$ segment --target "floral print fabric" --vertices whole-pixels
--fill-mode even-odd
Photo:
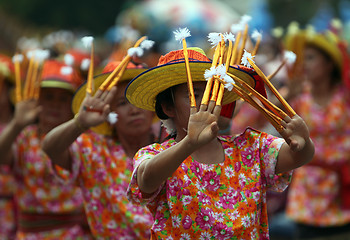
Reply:
[[[143,198],[137,183],[137,168],[135,169],[128,191],[128,198],[134,202],[147,205],[154,216],[155,221],[152,227],[152,239],[268,239],[268,227],[266,203],[266,194],[267,188],[282,192],[287,186],[291,177],[291,172],[275,175],[275,167],[279,150],[284,140],[248,128],[244,133],[234,138],[230,136],[220,136],[219,138],[225,153],[225,159],[223,163],[217,164],[202,164],[194,160],[191,156],[187,158],[166,182],[149,198]],[[136,166],[164,150],[176,144],[173,138],[161,144],[154,144],[140,150],[135,156]]]
[[[287,214],[296,221],[301,223],[319,226],[327,226],[342,225],[346,223],[350,223],[350,209],[342,209],[340,195],[340,178],[339,171],[343,164],[350,163],[350,92],[345,89],[339,87],[334,94],[332,99],[326,107],[321,107],[312,100],[310,93],[305,93],[292,103],[293,107],[296,111],[305,121],[309,128],[311,137],[315,146],[315,154],[313,159],[310,163],[299,168],[295,171],[289,192],[289,197],[287,207]]]
[[[48,164],[50,160],[40,149],[40,145],[41,139],[38,134],[38,129],[36,125],[31,125],[24,129],[18,137],[14,146],[14,151],[15,161],[13,169],[16,183],[15,194],[18,211],[33,213],[64,213],[81,211],[83,215],[83,200],[81,190],[73,185],[63,184],[56,180],[50,169]],[[83,230],[77,225],[74,226],[57,229],[43,233],[31,233],[18,231],[15,239],[83,239],[84,235]]]
[[[73,160],[72,172],[69,181],[77,181],[81,187],[84,196],[85,206],[89,224],[94,235],[98,239],[116,239],[133,240],[150,238],[150,228],[153,221],[153,217],[146,208],[133,204],[126,199],[126,191],[130,181],[133,168],[133,163],[132,159],[128,158],[122,146],[113,139],[90,131],[80,136],[72,145],[70,150]]]

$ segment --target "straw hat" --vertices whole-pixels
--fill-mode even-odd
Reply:
[[[296,27],[292,32],[288,33],[285,38],[285,47],[286,49],[294,52],[298,56],[302,58],[304,49],[306,45],[311,45],[316,47],[327,53],[329,55],[341,72],[343,68],[343,57],[338,45],[339,43],[339,39],[337,35],[331,31],[327,30],[322,33],[316,33],[312,26],[308,26],[307,28],[302,30]]]
[[[93,95],[97,91],[99,87],[104,81],[113,71],[120,63],[120,61],[112,61],[107,64],[100,75],[96,76],[93,81],[94,86],[93,88],[94,90]],[[131,80],[132,79],[146,70],[146,69],[141,66],[137,66],[133,63],[129,62],[125,71],[119,80],[119,82]],[[72,105],[72,110],[74,114],[78,113],[82,102],[86,95],[86,83],[84,83],[76,92],[73,98]],[[91,130],[103,135],[112,136],[112,127],[106,122],[105,122],[97,126],[91,128]]]
[[[82,80],[80,76],[75,69],[70,66],[68,66],[61,62],[56,60],[48,60],[44,62],[43,67],[41,80],[40,87],[43,88],[60,88],[68,90],[74,93],[77,88],[82,84]]]
[[[180,50],[172,51],[160,58],[157,66],[142,73],[131,81],[128,85],[126,91],[126,96],[130,103],[140,108],[152,111],[155,111],[155,106],[156,96],[163,91],[173,86],[187,82],[187,77],[183,49]],[[189,63],[193,82],[202,81],[206,81],[204,77],[204,73],[206,69],[210,69],[211,65],[211,60],[207,58],[203,50],[199,48],[188,48]],[[259,77],[255,71],[256,70],[239,65],[231,66],[230,65],[229,72],[239,77],[254,88],[257,80]],[[225,90],[223,101],[223,105],[233,102],[240,97],[233,92]]]

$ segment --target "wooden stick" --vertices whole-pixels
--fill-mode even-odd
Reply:
[[[40,93],[40,88],[42,76],[43,66],[42,64],[40,67],[39,65],[38,75],[39,77],[37,79],[34,91],[34,99],[39,99]]]
[[[238,32],[237,35],[234,46],[232,52],[231,61],[230,59],[230,64],[231,66],[235,64],[236,63],[237,51],[238,46],[241,38],[242,33],[240,32]]]
[[[214,80],[214,79],[212,76],[207,82],[205,90],[203,94],[203,95],[202,99],[201,104],[207,105],[209,101],[212,84]],[[220,48],[219,43],[216,47],[214,54],[212,63],[211,67],[216,67],[220,56]]]
[[[20,62],[17,60],[14,61],[15,69],[15,88],[16,102],[18,102],[22,101],[22,97],[21,88],[22,88],[21,84],[20,67]]]
[[[131,59],[131,56],[127,55],[126,55],[121,62],[113,71],[104,81],[99,88],[100,90],[104,91],[108,88],[111,89],[111,86],[110,88],[108,87],[111,83],[113,81],[112,78],[120,71],[124,64],[126,64],[127,65]],[[133,47],[135,48],[139,46],[139,45],[148,37],[144,36],[137,40]]]
[[[270,81],[282,68],[286,63],[287,61],[284,59],[277,69],[271,74],[267,77]]]
[[[283,119],[288,115],[281,110],[281,109],[276,106],[271,102],[263,96],[253,88],[241,79],[237,77],[230,73],[227,74],[232,77],[236,81],[238,82],[255,96],[267,107],[276,114],[282,119]]]
[[[29,98],[29,92],[31,81],[33,65],[34,57],[34,53],[33,55],[30,59],[29,61],[29,65],[26,77],[24,89],[24,93],[23,100],[28,100]]]
[[[189,59],[187,49],[187,44],[185,38],[182,40],[183,46],[183,51],[185,59],[185,63],[187,76],[187,80],[188,90],[190,102],[191,107],[196,107],[196,100],[194,94],[192,78],[190,70],[189,61]]]
[[[263,80],[265,83],[270,89],[286,109],[289,116],[292,117],[297,114],[295,112],[286,101],[279,93],[272,84],[269,80],[264,74],[256,65],[252,60],[248,58],[249,63],[250,63],[258,74]]]
[[[219,81],[217,77],[215,77],[214,80],[214,85],[212,91],[212,95],[210,100],[216,102],[217,100],[218,92],[220,87],[222,83]],[[219,42],[220,47],[220,51],[219,63],[217,64],[221,65],[223,62],[223,56],[225,45],[225,43],[223,39],[223,37],[221,34],[222,39],[220,43]]]
[[[90,64],[88,74],[87,85],[86,92],[90,94],[92,94],[93,90],[93,82],[94,66],[94,45],[92,40],[91,45],[91,49],[90,60]]]
[[[244,50],[247,38],[248,30],[248,24],[246,24],[245,27],[243,34],[242,40],[242,44],[241,44],[239,52],[236,59],[236,64],[239,64],[242,56],[243,54],[243,50]]]
[[[217,80],[217,83],[218,81],[220,86],[219,91],[217,95],[216,104],[216,105],[220,106],[222,102],[223,97],[225,88],[223,83]],[[223,63],[224,59],[225,42],[223,36],[223,35],[220,36],[222,37],[221,44],[221,51],[220,66]],[[226,68],[227,70],[227,65]]]
[[[257,40],[254,48],[251,54],[253,55],[251,56],[255,56],[258,50],[261,40],[261,36],[259,36]]]
[[[118,74],[109,85],[107,88],[107,91],[110,91],[113,86],[116,86],[120,79],[124,73],[127,67],[128,63],[129,62],[125,62]]]
[[[38,72],[39,63],[36,59],[34,62],[32,74],[31,80],[31,84],[29,89],[28,92],[28,97],[29,99],[34,98],[36,85],[37,82]]]

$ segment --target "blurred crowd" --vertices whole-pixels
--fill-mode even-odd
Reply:
[[[201,18],[183,20],[182,13],[179,8],[177,23],[157,22],[150,31],[144,27],[152,17],[151,11],[145,19],[135,10],[125,13],[101,40],[98,36],[93,39],[94,56],[90,47],[84,47],[83,36],[68,30],[57,30],[39,38],[23,37],[18,40],[16,51],[4,50],[0,55],[0,170],[0,239],[146,239],[150,237],[146,230],[152,225],[152,217],[146,209],[129,203],[125,195],[134,168],[130,161],[139,149],[154,142],[161,142],[169,136],[163,124],[153,112],[138,109],[130,104],[124,95],[128,82],[142,72],[157,66],[159,58],[171,49],[181,49],[181,45],[169,37],[176,28],[191,21],[189,28],[193,37],[189,38],[188,45],[201,47],[211,59],[215,51],[206,38],[210,30],[223,33],[233,31],[232,24],[239,19],[221,10],[221,16],[212,16],[217,22],[204,25]],[[260,45],[254,58],[255,62],[293,108],[304,120],[309,128],[311,138],[315,145],[315,155],[311,162],[294,170],[290,186],[283,193],[267,192],[270,239],[350,239],[350,71],[349,44],[346,40],[344,24],[338,19],[332,19],[328,24],[328,28],[318,32],[312,25],[302,26],[293,21],[286,29],[277,28],[261,33]],[[154,45],[139,55],[133,54],[117,87],[116,93],[109,107],[118,115],[117,122],[105,122],[100,117],[102,112],[88,118],[81,114],[83,107],[96,105],[95,99],[85,94],[89,78],[93,77],[93,90],[91,96],[97,93],[100,85],[123,61],[135,44],[146,32],[149,40],[154,40]],[[219,134],[237,136],[249,127],[280,137],[279,133],[263,115],[243,99],[235,101],[235,111],[221,120]],[[245,48],[251,51],[257,42],[250,29]],[[295,61],[286,61],[286,51],[296,53]],[[267,91],[268,99],[280,107],[275,95]],[[164,6],[163,19],[168,14]],[[42,148],[44,140],[47,147],[44,152]],[[47,135],[54,144],[46,140]]]

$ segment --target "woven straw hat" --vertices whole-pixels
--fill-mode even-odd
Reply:
[[[172,51],[160,58],[157,66],[142,73],[133,79],[128,85],[126,89],[126,98],[134,105],[140,108],[152,111],[155,111],[155,106],[156,96],[163,91],[173,86],[187,82],[187,78],[184,55],[183,54],[183,49],[180,50]],[[189,64],[193,82],[202,81],[206,81],[204,77],[204,73],[206,69],[210,69],[211,65],[211,60],[207,58],[203,50],[199,48],[188,48]],[[259,77],[253,69],[238,65],[230,66],[229,71],[231,73],[242,79],[254,88],[256,81]],[[233,102],[240,97],[232,91],[225,90],[223,101],[223,105]]]

